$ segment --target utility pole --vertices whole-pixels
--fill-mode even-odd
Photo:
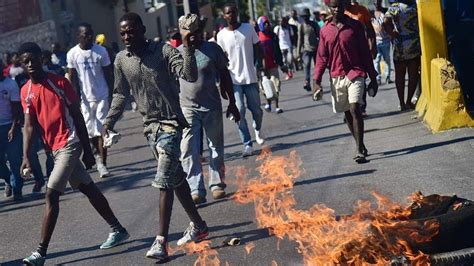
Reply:
[[[191,9],[190,5],[189,0],[183,0],[184,14],[187,15],[185,14],[189,14],[191,13]]]
[[[248,0],[248,4],[250,19],[255,21],[256,19],[256,12],[254,2],[254,0]]]
[[[190,14],[190,13],[199,15],[199,8],[197,0],[183,0],[183,4],[184,14]]]
[[[124,12],[127,13],[129,12],[128,3],[128,1],[127,0],[123,0]]]
[[[269,17],[270,17],[270,11],[271,13],[270,6],[270,0],[266,0],[265,5],[265,10],[266,14],[265,15]]]

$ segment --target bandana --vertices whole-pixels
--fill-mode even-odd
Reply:
[[[267,16],[262,16],[258,18],[257,23],[260,31],[268,34],[269,33],[265,31],[265,26],[263,25],[267,22],[269,22],[269,20]]]

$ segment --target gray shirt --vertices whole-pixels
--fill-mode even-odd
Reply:
[[[178,77],[191,82],[197,80],[197,70],[196,61],[194,55],[194,48],[184,48],[182,55],[170,45],[163,42],[156,42],[148,41],[146,50],[142,56],[138,57],[125,50],[118,53],[114,63],[115,82],[112,103],[105,122],[112,129],[120,117],[124,110],[126,100],[131,93],[135,99],[139,111],[143,117],[145,134],[157,132],[160,123],[169,124],[176,126],[189,126],[185,119],[179,104],[179,88],[177,80]]]
[[[219,92],[216,86],[216,81],[220,70],[227,70],[228,61],[227,57],[219,45],[204,40],[201,45],[195,49],[195,54],[198,72],[198,79],[194,82],[189,82],[182,78],[179,79],[180,87],[180,102],[182,107],[195,108],[204,111],[220,109],[221,107],[221,101]],[[183,52],[184,47],[182,45],[177,49],[182,52]]]
[[[317,23],[313,21],[309,21],[308,23],[304,22],[298,26],[298,47],[297,51],[300,52],[316,52],[317,48],[318,48],[320,31],[319,25]]]

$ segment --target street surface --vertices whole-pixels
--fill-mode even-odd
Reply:
[[[304,173],[295,183],[294,191],[298,209],[307,209],[316,203],[323,203],[340,214],[350,214],[355,201],[373,199],[370,193],[376,191],[397,201],[406,202],[407,196],[416,191],[421,191],[425,194],[440,193],[474,199],[474,158],[474,129],[459,129],[433,135],[413,112],[399,113],[396,92],[393,84],[382,86],[376,98],[369,98],[367,111],[365,143],[369,151],[369,163],[358,165],[351,160],[355,150],[355,145],[341,114],[333,114],[331,105],[329,89],[326,83],[323,101],[313,103],[309,93],[303,90],[302,71],[292,81],[283,81],[280,104],[285,113],[264,113],[264,126],[266,143],[276,155],[286,156],[294,149],[303,162]],[[98,250],[99,245],[107,238],[109,227],[99,216],[81,193],[69,189],[62,198],[60,216],[48,251],[47,264],[88,265],[153,265],[156,261],[145,258],[145,253],[153,242],[157,231],[158,207],[158,190],[149,185],[156,171],[156,163],[142,133],[141,116],[128,110],[116,128],[123,136],[120,142],[109,150],[109,169],[114,176],[100,180],[96,171],[92,172],[93,177],[104,193],[122,224],[128,229],[131,237],[125,244],[109,250]],[[257,228],[253,205],[241,205],[227,199],[215,201],[208,195],[208,202],[199,209],[210,229],[209,238],[216,249],[222,266],[226,261],[231,265],[271,265],[273,260],[280,265],[302,265],[302,256],[295,250],[296,244],[286,239],[280,242],[278,251],[276,238],[268,235],[267,230]],[[15,203],[0,196],[0,265],[18,265],[22,259],[37,247],[44,204],[43,196],[31,195],[32,182],[28,182],[24,189],[24,202]],[[255,156],[244,159],[240,157],[242,149],[236,126],[226,118],[225,122],[225,134],[228,193],[235,193],[235,168],[240,165],[252,170],[259,166]],[[176,247],[176,241],[187,227],[189,220],[176,198],[170,229],[170,247]],[[171,257],[170,265],[193,265],[198,255],[187,255],[181,251]],[[240,237],[242,242],[239,246],[220,247],[223,240],[230,236]],[[254,248],[248,255],[244,247],[247,243],[255,243]],[[254,143],[254,147],[258,153],[262,147]],[[251,122],[249,111],[246,118]]]

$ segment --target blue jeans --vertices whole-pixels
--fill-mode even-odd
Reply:
[[[391,46],[390,42],[386,43],[380,44],[377,44],[377,55],[375,59],[374,60],[374,66],[376,70],[379,74],[377,77],[377,81],[382,79],[381,72],[381,63],[382,57],[384,61],[386,66],[384,70],[385,70],[385,79],[390,78],[391,70],[390,45]]]
[[[308,86],[311,86],[311,68],[312,62],[315,62],[315,52],[311,52],[305,51],[302,53],[303,67],[304,65],[305,81],[306,81]]]
[[[252,142],[247,123],[245,116],[246,112],[246,108],[244,99],[244,95],[246,99],[247,107],[251,112],[253,119],[253,126],[255,130],[260,130],[261,128],[263,116],[263,111],[260,107],[260,98],[259,91],[257,83],[251,83],[253,84],[241,85],[234,84],[233,87],[236,105],[240,113],[240,121],[236,124],[238,124],[239,134],[244,145],[252,146]]]
[[[182,129],[170,125],[160,124],[157,133],[148,133],[147,139],[153,154],[157,162],[157,170],[155,178],[152,182],[152,186],[161,189],[167,190],[174,189],[186,182],[186,174],[184,173],[180,159],[180,144],[182,137]]]
[[[22,134],[20,126],[16,128],[13,140],[10,142],[8,142],[8,132],[11,128],[11,124],[0,126],[0,177],[5,179],[5,182],[11,186],[14,195],[21,195],[22,191],[23,184],[23,180],[20,174],[20,169],[22,161]],[[10,170],[6,165],[6,161],[8,160],[10,166]]]
[[[191,190],[191,194],[196,194],[202,197],[206,197],[206,191],[204,183],[202,167],[200,157],[200,150],[202,134],[201,130],[203,127],[207,140],[208,146],[210,151],[209,170],[209,188],[212,190],[226,187],[224,181],[225,177],[224,154],[224,141],[223,126],[222,109],[207,111],[200,111],[192,108],[182,107],[183,113],[187,121],[192,126],[183,130],[183,138],[181,142],[182,160],[183,169],[187,174],[187,180]]]

